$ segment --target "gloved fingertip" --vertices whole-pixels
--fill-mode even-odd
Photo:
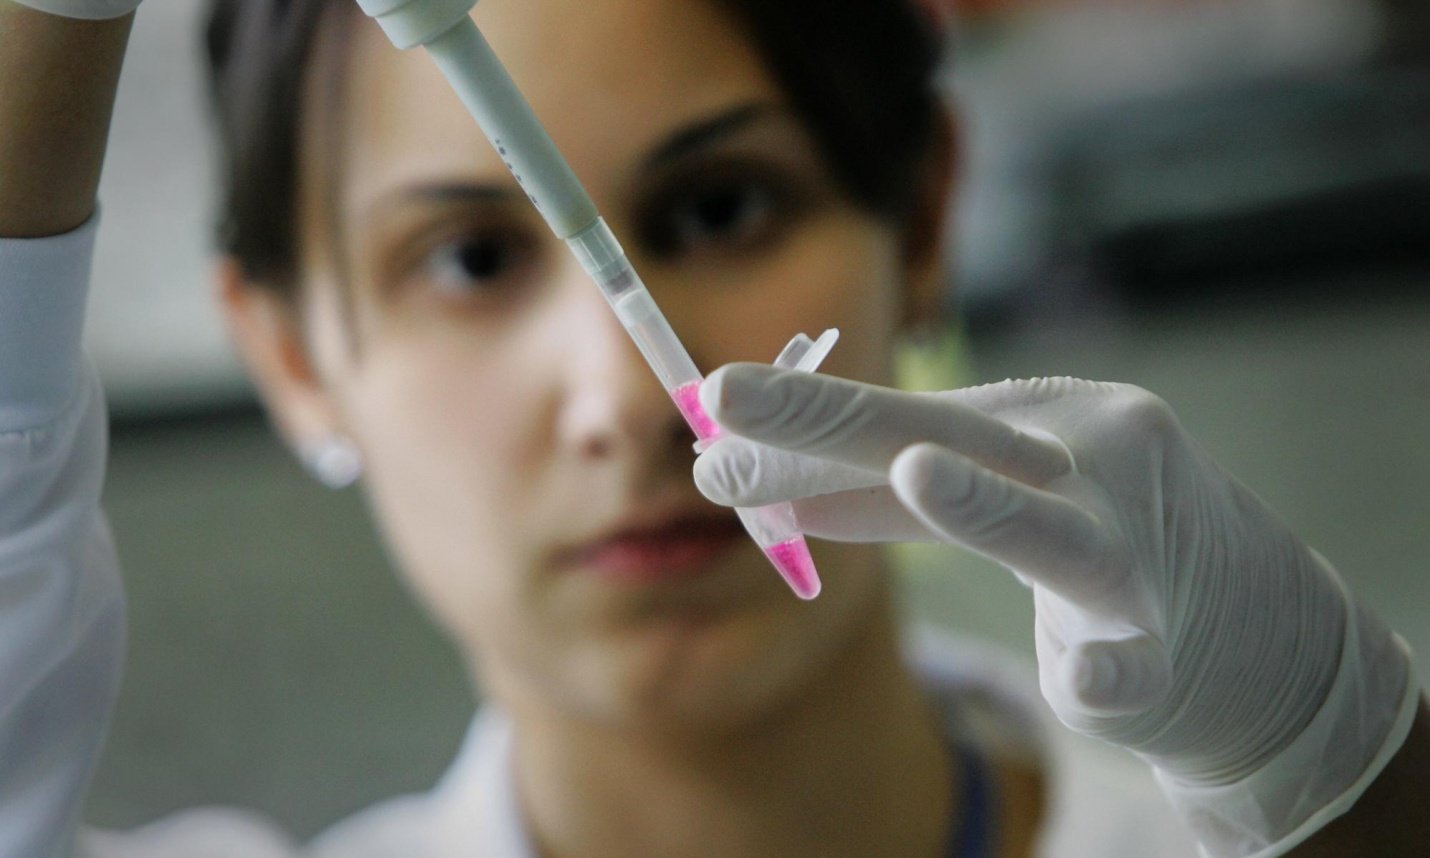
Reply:
[[[930,442],[921,442],[906,447],[896,455],[890,467],[890,483],[900,484],[914,492],[925,489],[930,482],[930,471],[936,466],[937,455],[941,448]]]
[[[700,388],[700,403],[706,414],[722,426],[738,433],[741,428],[768,418],[780,408],[777,398],[769,396],[771,378],[780,371],[766,365],[750,363],[736,363],[722,366],[706,377]]]
[[[711,502],[725,506],[734,506],[735,502],[729,478],[729,471],[723,456],[716,450],[712,448],[697,458],[693,470],[694,481],[698,490]]]
[[[966,493],[970,473],[961,466],[956,456],[936,443],[923,442],[908,446],[898,454],[890,467],[889,481],[899,499],[913,511],[925,514],[943,505],[950,496],[960,496]]]
[[[1079,647],[1068,652],[1059,664],[1059,683],[1082,708],[1100,711],[1106,711],[1106,703],[1116,682],[1116,665],[1097,649],[1090,647]]]
[[[1129,714],[1144,711],[1161,702],[1170,688],[1171,668],[1164,647],[1149,636],[1142,635],[1130,640],[1086,642],[1067,651],[1060,666],[1060,682],[1081,706],[1104,715]]]
[[[725,400],[724,386],[729,374],[730,365],[725,365],[706,376],[699,389],[699,403],[707,415],[718,422]]]

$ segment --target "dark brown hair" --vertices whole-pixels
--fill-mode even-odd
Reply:
[[[919,200],[922,170],[934,138],[940,104],[933,84],[941,47],[933,26],[906,0],[709,0],[724,10],[747,34],[813,137],[833,174],[853,204],[898,223],[909,217]],[[318,66],[316,47],[323,29],[354,13],[354,0],[214,0],[206,30],[210,91],[222,148],[222,193],[218,224],[219,248],[237,260],[247,278],[290,294],[297,284],[297,194],[303,93],[311,70]]]

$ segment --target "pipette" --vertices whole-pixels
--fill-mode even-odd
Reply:
[[[364,12],[375,19],[399,50],[424,46],[515,178],[555,234],[563,239],[602,293],[698,439],[697,450],[719,437],[719,427],[700,406],[699,391],[703,378],[584,189],[469,15],[477,0],[357,0]],[[795,593],[804,600],[818,596],[821,585],[807,545],[789,503],[737,510],[748,532]],[[837,336],[828,332],[816,343],[801,335],[780,356],[788,363],[812,371]]]

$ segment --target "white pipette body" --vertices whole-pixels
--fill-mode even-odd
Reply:
[[[564,240],[589,274],[703,445],[717,438],[720,430],[699,406],[698,390],[703,378],[584,189],[468,13],[477,0],[358,0],[360,7],[380,24],[393,43],[400,49],[424,46],[537,210],[557,236]],[[790,504],[737,510],[748,531],[799,597],[811,600],[819,593],[819,580]]]

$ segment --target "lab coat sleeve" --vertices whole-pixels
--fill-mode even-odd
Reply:
[[[68,234],[44,239],[0,239],[0,855],[57,858],[70,855],[83,799],[97,763],[118,687],[125,635],[123,598],[115,552],[98,504],[105,465],[106,424],[103,400],[95,375],[82,358],[80,340],[95,228],[93,221]]]

